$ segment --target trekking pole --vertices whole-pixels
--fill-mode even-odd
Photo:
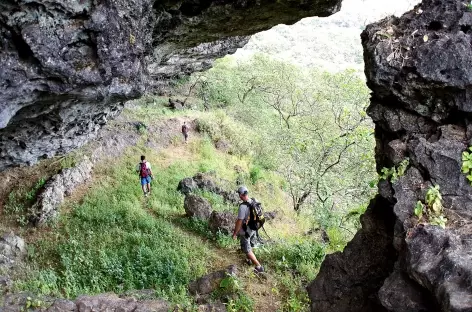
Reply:
[[[261,227],[265,234],[269,239],[271,241],[273,241],[271,238],[267,233],[264,227],[263,226]]]

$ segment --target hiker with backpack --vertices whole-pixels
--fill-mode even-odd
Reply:
[[[145,155],[141,156],[141,162],[137,165],[136,170],[136,171],[139,175],[144,196],[149,196],[147,195],[151,193],[151,188],[150,184],[152,179],[152,175],[151,164],[145,160]]]
[[[184,122],[184,125],[183,123],[181,131],[184,137],[185,144],[186,142],[187,144],[188,134],[188,125],[187,127],[186,122]]]
[[[241,186],[237,191],[242,202],[239,206],[237,219],[233,233],[233,239],[235,239],[239,236],[241,249],[246,255],[248,263],[250,262],[255,265],[254,273],[260,273],[264,272],[264,269],[257,259],[251,248],[251,241],[256,237],[258,228],[261,228],[265,221],[262,212],[262,208],[259,202],[258,202],[253,198],[249,198],[247,187]]]

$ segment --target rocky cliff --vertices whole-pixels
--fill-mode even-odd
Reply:
[[[377,141],[376,154],[378,169],[398,166],[405,159],[409,159],[409,166],[397,179],[383,180],[379,183],[379,194],[371,203],[362,220],[362,228],[342,253],[336,253],[327,257],[316,280],[308,288],[314,311],[472,311],[472,188],[461,170],[462,162],[461,155],[472,143],[472,11],[460,0],[425,0],[400,18],[390,17],[367,27],[362,36],[368,85],[372,92],[369,114],[376,124],[375,133]],[[413,212],[418,201],[422,201],[427,211],[425,196],[432,185],[439,185],[442,197],[443,213],[448,220],[444,229],[434,224],[433,212],[420,218]]]
[[[21,0],[2,0],[0,7],[0,171],[10,166],[35,163],[40,159],[64,153],[83,144],[95,135],[98,129],[121,111],[123,101],[141,96],[149,88],[158,86],[164,80],[208,68],[214,58],[233,52],[247,42],[247,36],[280,23],[293,23],[306,16],[327,16],[339,10],[341,0],[310,0],[306,1],[278,0],[224,0],[220,1],[204,0],[163,1],[149,0],[43,0],[39,1]]]

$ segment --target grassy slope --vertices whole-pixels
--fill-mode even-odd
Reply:
[[[307,309],[306,295],[302,287],[309,279],[313,278],[324,254],[320,245],[302,235],[307,226],[290,211],[280,188],[281,181],[274,178],[272,173],[262,173],[255,185],[249,185],[254,195],[262,200],[267,210],[272,210],[277,207],[281,216],[277,222],[266,226],[275,242],[255,251],[270,273],[261,281],[252,274],[250,268],[242,265],[243,256],[237,252],[238,246],[227,237],[209,235],[206,223],[186,220],[183,215],[183,196],[176,191],[177,182],[200,171],[214,171],[216,175],[229,181],[235,181],[237,173],[233,168],[236,164],[248,172],[252,166],[249,157],[233,156],[216,151],[209,140],[193,135],[190,143],[186,146],[178,140],[173,140],[170,146],[157,152],[140,146],[130,147],[121,159],[116,159],[106,165],[96,167],[93,182],[83,198],[76,197],[63,207],[62,218],[50,229],[40,230],[30,239],[29,258],[30,268],[17,286],[42,294],[71,297],[86,293],[91,294],[109,291],[120,293],[127,290],[152,288],[156,290],[156,296],[178,303],[192,305],[192,298],[185,292],[188,282],[206,273],[234,263],[240,266],[240,296],[227,306],[233,311],[273,311],[277,310],[302,311]],[[146,154],[153,166],[155,177],[152,197],[143,198],[134,169],[136,161],[141,153]],[[203,194],[211,200],[215,209],[234,211],[235,207],[227,207],[218,196]],[[201,117],[201,113],[187,117],[181,112],[169,117],[190,118]],[[139,107],[128,114],[133,117],[144,114]],[[154,119],[155,124],[168,117],[161,117]],[[143,141],[153,133],[143,133]],[[146,109],[145,115],[149,116],[152,110]]]

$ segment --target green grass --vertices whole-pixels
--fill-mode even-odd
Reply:
[[[197,191],[194,193],[208,200],[211,205],[213,210],[221,212],[228,211],[235,213],[237,213],[238,208],[236,205],[232,205],[224,201],[224,198],[220,195],[206,191]],[[236,184],[233,184],[233,189],[235,189]]]
[[[21,226],[26,226],[29,222],[30,211],[29,210],[36,200],[37,196],[39,192],[46,182],[46,178],[41,178],[29,189],[23,188],[10,192],[4,206],[4,212],[8,215],[15,219],[16,222]]]
[[[217,152],[208,138],[192,140],[185,148],[190,153],[188,159],[182,158],[171,148],[158,153],[139,147],[131,147],[121,160],[114,161],[113,166],[99,167],[95,173],[97,178],[82,202],[69,205],[68,213],[62,212],[60,220],[53,225],[53,230],[42,233],[40,238],[29,244],[29,270],[24,276],[23,282],[17,284],[20,288],[38,295],[61,296],[74,299],[77,295],[110,292],[122,293],[135,289],[154,289],[157,297],[188,306],[192,305],[193,299],[187,294],[187,286],[190,281],[207,273],[212,267],[216,248],[238,249],[238,242],[221,233],[213,234],[208,229],[208,222],[184,217],[183,196],[176,189],[179,181],[202,171],[211,173],[226,182],[225,189],[236,188],[237,172],[233,169],[238,164],[250,177],[251,168],[256,168],[247,157],[225,154]],[[307,307],[305,294],[299,290],[305,282],[314,277],[325,253],[316,242],[302,240],[298,235],[256,250],[256,254],[275,276],[280,286],[279,290],[284,299],[284,311],[300,311]],[[251,185],[251,194],[262,201],[266,211],[287,207],[283,194],[279,191],[284,182],[275,174],[264,170]],[[139,160],[136,156],[144,153],[153,166],[152,196],[144,199],[134,167]],[[228,302],[228,311],[252,311],[254,304],[249,294],[242,292]],[[236,212],[237,207],[226,204],[221,196],[206,192],[196,192],[209,200],[214,210]],[[291,231],[273,228],[276,238],[294,236]]]
[[[306,280],[312,279],[316,274],[317,270],[324,259],[325,253],[324,247],[318,242],[309,238],[298,238],[295,237],[278,241],[273,243],[267,244],[267,247],[260,248],[257,252],[262,262],[267,263],[276,271],[279,272],[291,271],[295,274],[302,276]]]
[[[169,219],[170,214],[180,212],[182,208],[182,196],[175,190],[178,181],[186,175],[178,165],[170,166],[167,170],[156,175],[154,194],[145,201],[141,193],[134,167],[133,159],[129,158],[110,169],[106,169],[101,179],[95,184],[92,192],[87,195],[82,204],[75,206],[70,214],[64,215],[58,223],[54,241],[50,237],[36,243],[30,253],[37,269],[29,281],[24,284],[24,288],[47,295],[61,295],[72,298],[84,293],[91,294],[109,291],[120,292],[132,289],[154,288],[163,297],[180,300],[190,280],[200,276],[206,272],[207,258],[211,258],[208,249],[197,239],[187,235],[172,223]],[[194,170],[189,165],[186,170]]]
[[[172,110],[167,107],[168,103],[169,97],[152,96],[147,96],[140,99],[132,101],[136,107],[129,108],[125,108],[124,114],[130,118],[134,119],[139,120],[145,123],[149,123],[154,122],[159,119],[161,120],[164,119],[188,115],[189,113],[188,109],[178,110]],[[188,104],[192,103],[192,99],[188,99]]]
[[[203,236],[209,236],[203,232],[209,227],[206,222],[183,218],[183,196],[176,189],[179,181],[184,178],[196,174],[202,166],[208,166],[208,170],[223,174],[227,178],[233,178],[234,172],[225,168],[227,163],[235,160],[231,156],[226,160],[217,155],[208,140],[202,140],[188,147],[195,151],[196,159],[191,161],[176,160],[170,165],[165,165],[167,160],[174,155],[154,154],[149,150],[145,152],[152,164],[155,179],[152,184],[152,196],[144,198],[134,169],[137,161],[133,156],[143,153],[139,148],[132,148],[121,161],[116,161],[113,166],[98,169],[99,178],[94,182],[92,190],[87,194],[82,203],[73,205],[69,214],[64,214],[55,225],[54,234],[48,234],[31,245],[29,255],[30,265],[33,269],[20,287],[44,295],[64,296],[72,299],[81,294],[93,294],[111,291],[119,293],[134,289],[156,289],[156,295],[174,302],[188,301],[186,288],[189,281],[205,274],[212,256],[209,245],[197,237],[189,235],[182,227],[192,229]],[[209,198],[214,206],[222,209],[225,205],[221,199],[208,193],[204,195]],[[221,244],[226,244],[225,239],[220,237]],[[177,219],[185,220],[180,224],[175,222]]]

